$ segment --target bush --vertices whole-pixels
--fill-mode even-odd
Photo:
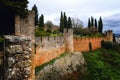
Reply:
[[[47,31],[45,32],[52,33],[52,30],[51,29],[47,29]]]
[[[44,28],[40,27],[39,28],[35,30],[35,35],[36,37],[45,36],[56,36],[63,35],[58,31],[56,30],[52,32],[52,30],[51,29],[47,29],[45,32]]]
[[[36,37],[43,36],[49,36],[49,33],[47,33],[44,31],[36,31],[35,34]]]
[[[57,30],[53,31],[53,34],[59,34],[61,33]]]
[[[109,49],[113,49],[114,47],[112,42],[110,41],[106,41],[102,40],[101,43],[102,48]]]
[[[114,49],[120,52],[120,44],[111,42],[109,41],[103,41],[105,40],[101,41],[101,44],[102,48],[109,49]]]

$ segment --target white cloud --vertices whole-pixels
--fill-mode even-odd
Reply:
[[[46,21],[51,20],[54,24],[58,24],[59,26],[59,21],[60,13],[61,11],[65,11],[67,15],[68,16],[73,17],[77,17],[83,21],[86,26],[87,22],[87,21],[90,16],[92,16],[98,19],[100,15],[101,16],[102,16],[103,19],[108,18],[108,17],[117,13],[120,13],[120,0],[49,0],[51,1],[47,0],[29,0],[29,3],[28,8],[31,9],[31,7],[35,4],[36,4],[38,8],[39,14],[44,14],[45,20]]]

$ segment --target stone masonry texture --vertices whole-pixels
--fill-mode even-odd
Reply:
[[[32,75],[31,75],[34,70],[32,70],[32,57],[33,57],[31,44],[30,40],[31,42],[31,38],[29,37],[14,36],[10,36],[8,35],[3,37],[5,37],[5,46],[4,61],[4,69],[5,73],[4,76],[4,80],[34,80],[32,79],[31,78]]]

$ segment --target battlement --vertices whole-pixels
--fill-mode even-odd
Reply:
[[[47,43],[52,42],[50,43],[55,42],[64,42],[65,39],[64,36],[57,36],[55,37],[49,36],[45,37],[35,37],[35,41],[37,44],[40,43]]]

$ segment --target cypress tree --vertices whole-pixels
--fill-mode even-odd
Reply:
[[[91,25],[93,28],[94,24],[94,19],[91,15]]]
[[[41,18],[41,26],[44,27],[44,15],[42,13]]]
[[[32,8],[32,9],[35,13],[35,26],[39,25],[38,24],[38,10],[36,5],[35,4]]]
[[[90,17],[88,20],[88,27],[90,30],[91,25],[90,21]]]
[[[67,24],[67,28],[72,28],[72,22],[70,17],[69,16]]]
[[[98,21],[98,31],[100,34],[100,21]]]
[[[67,19],[65,11],[64,14],[64,28],[67,28]]]
[[[113,42],[116,42],[115,35],[114,33],[113,36]]]
[[[43,13],[39,18],[39,27],[44,27],[44,18]]]
[[[97,31],[97,19],[95,19],[95,27]]]
[[[103,27],[102,17],[100,16],[98,23],[99,23],[98,30],[99,33],[102,33]]]
[[[60,22],[60,27],[59,31],[62,32],[63,32],[64,27],[64,23],[63,14],[61,10]]]

